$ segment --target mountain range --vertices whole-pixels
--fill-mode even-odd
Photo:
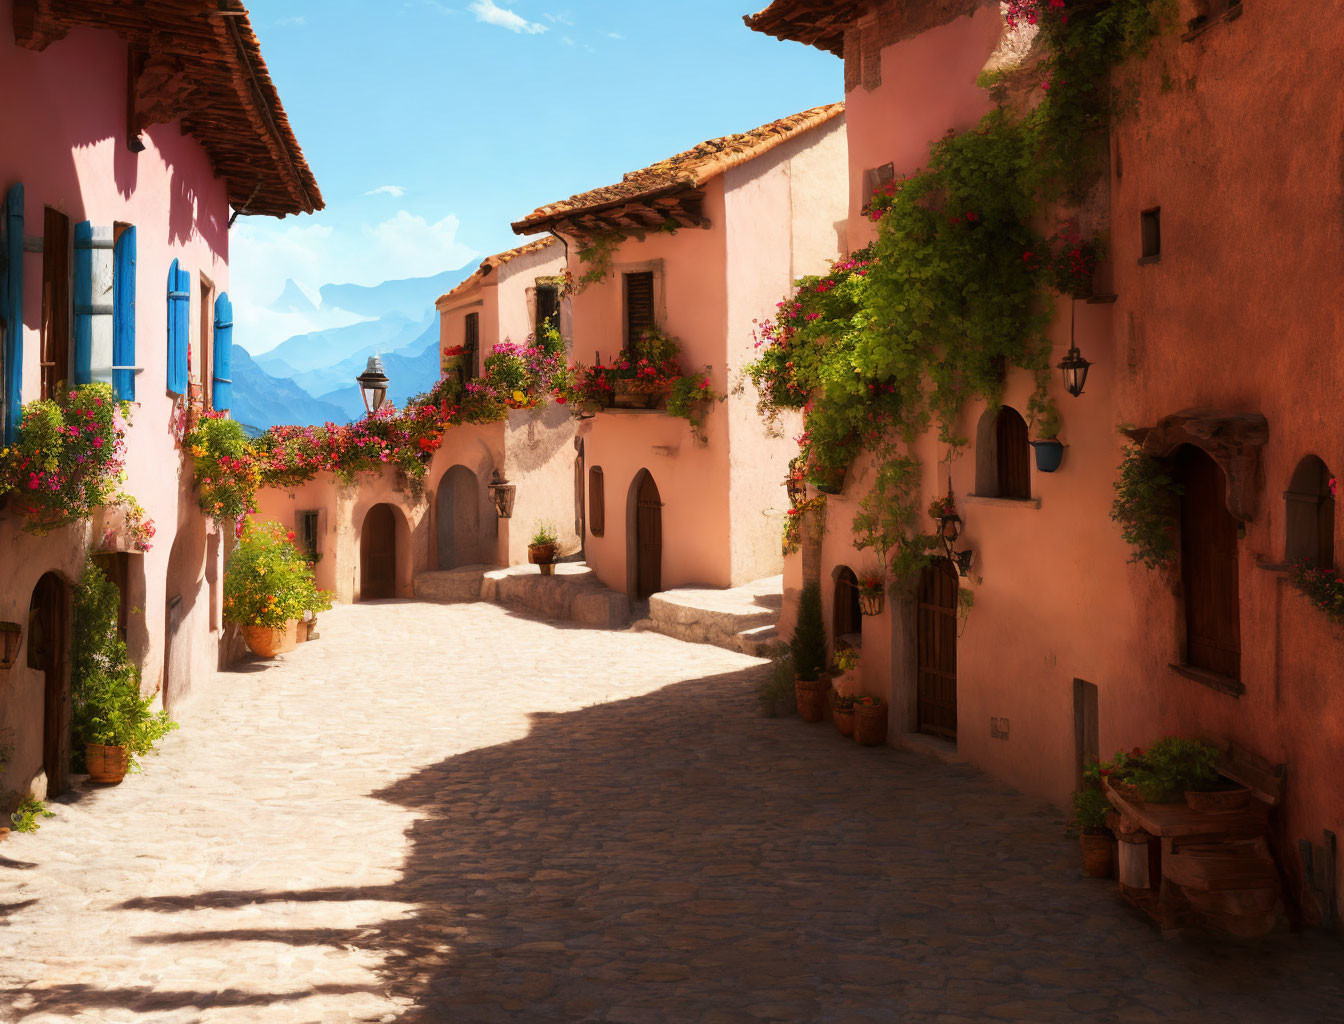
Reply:
[[[388,399],[399,406],[432,387],[439,377],[438,318],[433,301],[470,275],[476,264],[426,277],[386,281],[378,285],[327,284],[320,287],[316,304],[309,291],[290,278],[268,310],[286,314],[341,313],[364,318],[338,327],[297,334],[264,353],[252,356],[236,343],[233,368],[234,392],[233,419],[259,431],[281,423],[305,424],[342,423],[365,415],[364,405],[355,378],[365,369],[369,356],[379,354],[390,382]]]

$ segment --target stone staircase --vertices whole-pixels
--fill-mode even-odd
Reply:
[[[557,563],[555,575],[542,576],[534,566],[525,564],[510,567],[474,566],[418,574],[414,581],[414,594],[418,599],[443,603],[458,603],[482,601],[519,606],[548,617],[599,628],[622,629],[629,627],[632,616],[631,603],[626,595],[607,589],[587,565],[580,562]]]
[[[727,589],[688,587],[661,592],[650,596],[648,616],[633,625],[636,630],[657,632],[691,642],[706,643],[758,657],[772,657],[785,647],[775,628],[783,603],[782,575]]]

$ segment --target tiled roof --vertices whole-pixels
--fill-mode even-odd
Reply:
[[[484,259],[474,273],[436,300],[436,306],[441,306],[478,285],[487,276],[496,269],[524,256],[543,250],[560,242],[553,236],[548,236],[524,244],[508,251],[490,256]]]
[[[705,141],[691,149],[642,169],[625,174],[621,182],[588,191],[542,207],[512,225],[515,233],[528,234],[548,229],[560,220],[580,214],[595,214],[630,204],[641,203],[693,189],[731,168],[752,160],[793,137],[844,114],[843,102],[810,109],[745,132]]]
[[[282,107],[242,0],[81,0],[77,3],[36,0],[14,7],[14,39],[20,46],[41,51],[74,28],[87,26],[112,32],[127,42],[139,62],[133,106],[138,129],[178,119],[183,132],[198,140],[227,186],[229,205],[245,213],[280,216],[323,209],[324,202]],[[119,81],[107,83],[109,88],[122,88]]]
[[[744,22],[753,30],[781,39],[801,42],[843,57],[843,40],[845,28],[857,19],[865,6],[865,0],[775,0],[768,7],[756,14],[744,16]]]

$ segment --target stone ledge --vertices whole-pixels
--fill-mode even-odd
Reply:
[[[536,565],[522,565],[489,571],[483,574],[479,600],[521,606],[545,616],[599,628],[622,629],[628,627],[632,616],[630,598],[604,586],[590,567],[582,563],[557,563],[555,575],[543,576]]]

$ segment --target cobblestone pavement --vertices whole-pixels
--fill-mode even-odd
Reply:
[[[58,802],[40,832],[0,844],[0,1020],[153,1022],[790,1021],[1271,1022],[1344,1020],[1344,951],[1332,940],[1283,934],[1251,944],[1162,939],[1103,883],[1082,878],[1059,815],[961,768],[886,749],[861,749],[827,727],[756,716],[752,696],[760,661],[660,636],[556,626],[489,605],[437,606],[395,602],[340,608],[323,617],[323,637],[276,662],[218,675],[143,773],[112,789],[78,791]]]

